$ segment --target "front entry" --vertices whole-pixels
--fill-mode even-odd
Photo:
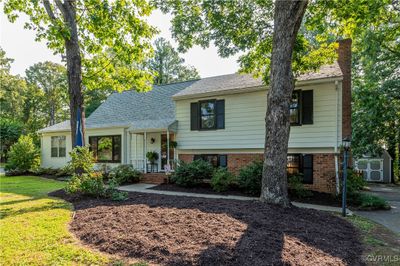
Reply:
[[[167,165],[167,134],[161,134],[161,169],[164,170],[165,170],[165,165]],[[170,163],[174,158],[174,153],[175,149],[173,148],[171,144],[170,145],[170,155],[169,153]],[[172,134],[170,134],[170,144],[174,139],[174,135]]]

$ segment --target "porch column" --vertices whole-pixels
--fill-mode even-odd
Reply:
[[[169,168],[170,164],[170,135],[168,127],[167,130],[167,166],[170,171],[170,166]]]
[[[147,172],[147,157],[146,155],[147,151],[147,133],[148,132],[144,131],[144,169],[146,174]]]

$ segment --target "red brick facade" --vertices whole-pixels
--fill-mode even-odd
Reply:
[[[334,154],[313,154],[313,184],[306,184],[305,187],[315,191],[330,193],[335,193],[335,163]],[[264,154],[248,153],[243,154],[227,154],[228,166],[228,170],[233,173],[238,174],[239,170],[243,167],[255,160],[262,160]],[[179,154],[179,159],[186,162],[191,162],[195,156],[193,154]]]

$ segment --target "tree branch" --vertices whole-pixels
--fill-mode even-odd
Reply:
[[[65,19],[68,15],[67,11],[64,6],[60,0],[55,0],[55,2],[58,8],[61,12],[63,15]]]
[[[54,21],[58,19],[57,18],[54,13],[52,9],[49,1],[47,0],[43,0],[43,4],[48,15],[49,15],[50,19]]]

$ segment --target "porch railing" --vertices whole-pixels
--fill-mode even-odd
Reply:
[[[143,159],[132,159],[131,162],[132,166],[136,169],[142,171],[146,170],[145,169],[145,160]]]

